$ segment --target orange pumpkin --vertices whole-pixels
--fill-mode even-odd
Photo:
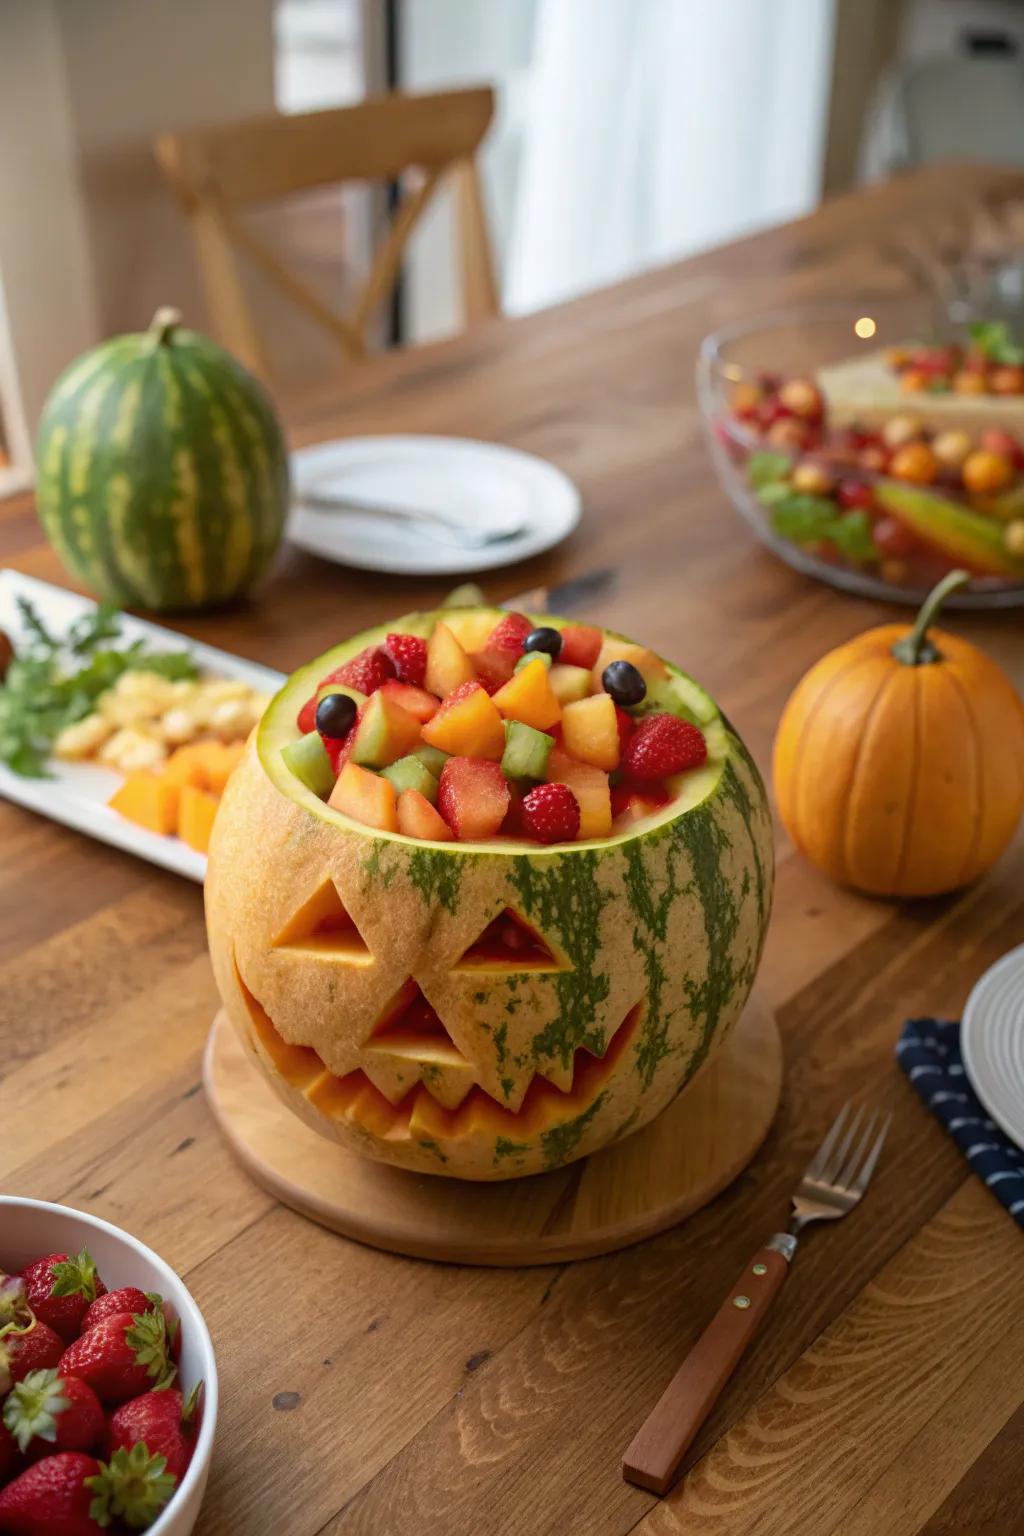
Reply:
[[[929,628],[945,596],[967,576],[957,571],[946,577],[927,598],[912,629],[895,623],[872,629],[826,655],[802,679],[784,709],[774,747],[774,783],[780,817],[795,847],[835,881],[873,895],[908,897],[934,895],[964,886],[986,872],[1009,843],[1024,808],[1024,706],[1010,681],[996,663],[965,639]]]

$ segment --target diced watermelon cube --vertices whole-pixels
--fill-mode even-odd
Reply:
[[[451,757],[445,764],[440,781],[438,796],[438,810],[457,838],[464,841],[490,838],[497,834],[508,812],[511,799],[509,786],[497,762],[467,757]]]
[[[561,630],[562,647],[558,659],[562,664],[592,669],[600,652],[603,639],[602,630],[598,627],[582,625],[569,625]]]

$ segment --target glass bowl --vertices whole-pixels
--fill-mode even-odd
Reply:
[[[873,355],[912,343],[969,345],[966,325],[953,323],[926,300],[867,296],[830,306],[776,312],[720,329],[703,342],[697,365],[698,394],[711,455],[726,492],[757,537],[789,565],[841,589],[875,599],[915,605],[947,571],[960,567],[971,573],[970,583],[949,599],[948,607],[993,608],[1024,605],[1024,557],[1007,553],[1006,538],[1024,539],[1024,396],[963,398],[950,392],[902,394],[894,374],[859,422],[834,399],[817,422],[796,420],[806,442],[785,441],[800,432],[770,424],[780,380],[817,380],[822,371],[840,364],[869,363]],[[1021,445],[1010,486],[998,496],[968,497],[958,469],[941,465],[932,484],[912,484],[890,473],[895,452],[881,438],[905,429],[909,418],[923,428],[917,439],[929,445],[943,433],[966,431],[975,450],[983,433],[1009,429]],[[799,465],[797,480],[811,485],[810,493],[791,481]],[[761,404],[752,404],[752,390],[761,394]],[[1007,526],[1016,520],[1020,526],[1007,536]],[[778,420],[792,415],[782,407]]]

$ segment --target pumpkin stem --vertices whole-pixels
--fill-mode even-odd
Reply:
[[[181,311],[171,306],[161,306],[156,312],[149,326],[149,334],[153,340],[154,348],[167,345],[174,330],[180,326],[183,318]]]
[[[923,602],[912,631],[892,646],[892,653],[903,664],[914,666],[942,661],[942,655],[928,635],[929,628],[936,619],[943,602],[950,593],[969,582],[970,574],[963,570],[952,570],[936,585]]]

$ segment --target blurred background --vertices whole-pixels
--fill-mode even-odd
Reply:
[[[641,0],[145,0],[0,0],[0,291],[0,492],[30,482],[30,440],[45,393],[67,361],[103,336],[143,327],[159,304],[174,303],[198,326],[215,330],[186,220],[153,156],[157,135],[269,113],[306,114],[396,89],[420,92],[484,81],[495,87],[498,108],[479,160],[503,311],[528,312],[813,209],[825,195],[933,158],[1024,162],[1024,4],[1017,0]],[[333,308],[342,309],[366,272],[397,189],[355,185],[310,190],[244,213],[251,230]],[[431,203],[406,252],[400,283],[374,323],[372,348],[443,337],[461,324],[449,212],[444,192]],[[277,390],[307,389],[344,366],[330,338],[255,266],[245,270],[246,294],[273,356]]]

